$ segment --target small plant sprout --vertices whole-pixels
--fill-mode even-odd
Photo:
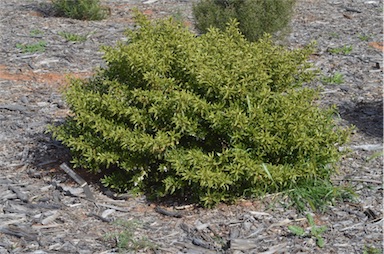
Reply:
[[[379,151],[374,153],[365,160],[368,162],[375,159],[383,156],[384,154],[384,152],[383,151]]]
[[[339,38],[340,36],[338,33],[334,32],[333,32],[328,35],[332,38]]]
[[[344,77],[342,73],[336,72],[332,75],[323,77],[322,79],[323,83],[330,84],[342,84],[344,81]]]
[[[74,33],[60,32],[58,34],[68,41],[77,42],[83,42],[87,40],[87,36],[75,34]]]
[[[367,35],[361,34],[357,37],[361,40],[364,41],[368,41],[369,40],[371,36]]]
[[[182,23],[184,20],[183,14],[182,13],[180,9],[176,10],[176,11],[172,13],[172,18],[178,22]]]
[[[361,254],[379,254],[383,253],[383,250],[378,248],[368,246],[364,246],[363,253]]]
[[[323,248],[325,245],[324,239],[321,235],[327,230],[327,226],[316,226],[316,225],[313,218],[311,214],[307,213],[306,217],[310,226],[310,231],[308,232],[303,228],[301,227],[292,225],[288,226],[288,229],[294,234],[300,237],[312,237],[316,239],[316,243],[318,247]]]
[[[43,32],[37,29],[34,29],[30,31],[30,36],[35,37],[37,37],[43,35]]]
[[[329,52],[332,54],[342,54],[346,55],[352,52],[353,49],[352,46],[345,46],[337,48],[332,48],[328,49],[328,53]]]
[[[126,253],[126,251],[134,251],[135,254],[140,250],[153,250],[157,247],[145,237],[139,237],[136,232],[142,227],[140,222],[136,220],[119,220],[114,223],[119,232],[110,233],[105,236],[105,240],[115,240],[117,247],[120,252]]]
[[[30,44],[22,44],[20,43],[16,44],[16,48],[20,49],[23,53],[31,53],[40,52],[44,52],[47,44],[45,41],[39,41],[38,43]]]

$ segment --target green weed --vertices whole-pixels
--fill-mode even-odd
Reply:
[[[313,237],[316,239],[316,243],[318,247],[323,248],[325,245],[324,239],[321,235],[327,230],[327,226],[316,226],[316,225],[312,216],[308,213],[307,212],[306,217],[310,226],[310,232],[307,233],[304,228],[297,226],[292,225],[288,226],[288,229],[294,234],[300,237]]]
[[[117,220],[115,224],[119,232],[110,233],[106,235],[105,240],[115,240],[119,252],[134,251],[135,253],[140,250],[153,250],[157,247],[145,237],[141,237],[137,236],[137,230],[141,227],[141,223],[137,220]]]
[[[83,42],[87,40],[87,36],[80,35],[71,33],[63,32],[59,32],[58,34],[68,41],[79,42]]]
[[[313,210],[313,211],[318,210],[323,213],[329,205],[334,205],[337,201],[352,200],[357,196],[352,189],[348,186],[333,186],[330,182],[317,180],[317,181],[310,180],[308,181],[304,181],[298,184],[290,190],[285,192],[290,199],[293,205],[301,212],[305,211],[309,208]]]
[[[37,29],[32,30],[30,32],[30,36],[38,36],[43,35],[43,32]]]
[[[366,246],[364,246],[363,253],[364,254],[379,254],[383,253],[383,250],[378,248]]]
[[[333,32],[328,35],[332,38],[339,38],[340,36],[338,33],[334,32]]]
[[[39,41],[38,43],[32,44],[22,44],[20,43],[16,44],[16,48],[21,49],[23,53],[31,53],[40,52],[44,52],[47,44],[47,42],[43,41]]]
[[[352,52],[353,49],[352,46],[342,46],[344,47],[334,48],[328,49],[328,53],[329,52],[333,54],[342,54],[346,55]]]
[[[376,152],[366,159],[367,163],[368,162],[384,155],[384,152],[382,151],[378,151]]]
[[[330,84],[342,84],[344,81],[344,77],[342,73],[336,72],[332,75],[323,77],[322,79],[323,83]]]
[[[364,41],[368,41],[371,37],[372,36],[360,34],[358,37],[360,40]]]
[[[176,21],[182,23],[184,20],[183,14],[182,14],[181,10],[178,10],[172,13],[172,18]]]

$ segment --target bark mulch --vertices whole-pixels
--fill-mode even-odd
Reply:
[[[193,19],[190,8],[195,0],[109,0],[101,2],[110,8],[112,14],[104,21],[80,21],[55,16],[49,0],[7,0],[0,3],[0,253],[113,253],[117,252],[170,253],[382,253],[383,227],[383,156],[383,115],[382,86],[383,64],[383,6],[381,1],[355,0],[298,0],[291,33],[283,43],[292,48],[300,47],[316,39],[318,49],[311,59],[326,77],[340,72],[344,79],[341,85],[318,82],[312,85],[322,88],[321,104],[326,105],[337,104],[340,114],[340,124],[357,126],[348,146],[352,151],[340,161],[340,174],[335,177],[335,184],[350,184],[359,196],[355,202],[338,203],[330,206],[325,212],[312,214],[317,226],[326,226],[324,249],[317,247],[315,238],[293,236],[287,227],[293,224],[311,230],[304,216],[272,195],[260,200],[243,200],[234,205],[221,204],[213,209],[204,209],[194,205],[184,205],[176,202],[150,203],[143,197],[120,195],[104,189],[99,185],[97,176],[71,171],[68,150],[45,134],[48,125],[63,120],[69,111],[60,94],[68,76],[89,77],[97,67],[104,67],[100,45],[113,45],[124,38],[124,30],[132,27],[132,9],[137,7],[151,18],[171,16],[183,19],[192,29]],[[86,36],[85,42],[71,42],[60,36],[63,32]],[[330,49],[350,46],[352,51],[347,54],[331,54]],[[42,51],[27,50],[28,45],[34,45]]]

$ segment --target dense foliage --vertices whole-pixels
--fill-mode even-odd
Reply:
[[[277,32],[283,34],[287,29],[293,13],[293,8],[295,4],[296,0],[202,0],[193,6],[193,12],[196,22],[196,26],[200,32],[205,33],[212,26],[224,31],[228,22],[232,19],[236,19],[239,23],[239,28],[248,40],[255,41],[262,37],[266,33],[273,34]]]
[[[73,151],[75,165],[95,172],[108,168],[115,172],[102,179],[105,185],[121,190],[136,189],[158,197],[170,194],[180,195],[210,205],[244,196],[250,196],[292,188],[302,182],[315,179],[328,181],[335,168],[331,166],[341,157],[337,147],[346,141],[348,131],[337,128],[333,119],[334,109],[321,109],[316,105],[317,91],[301,87],[304,83],[313,80],[314,74],[307,60],[312,51],[312,46],[291,51],[273,44],[267,35],[254,44],[246,40],[239,31],[235,22],[231,23],[224,32],[214,29],[198,37],[179,24],[170,20],[163,20],[152,23],[139,13],[136,18],[140,29],[127,32],[129,42],[121,42],[116,47],[104,47],[107,68],[99,71],[91,80],[73,80],[65,94],[67,102],[73,113],[64,124],[53,128],[53,135]]]
[[[51,0],[55,9],[59,15],[70,18],[82,20],[102,20],[107,16],[109,11],[107,7],[102,7],[100,4],[100,0]]]

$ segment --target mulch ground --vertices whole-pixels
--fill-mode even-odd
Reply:
[[[97,181],[98,176],[77,172],[90,186],[91,195],[60,167],[63,163],[69,164],[70,156],[66,148],[46,134],[47,125],[62,121],[69,111],[60,94],[69,76],[90,77],[97,67],[104,67],[100,45],[114,45],[117,41],[125,40],[124,31],[133,28],[132,9],[137,7],[152,19],[170,16],[184,19],[186,24],[193,28],[192,1],[174,0],[110,0],[101,2],[111,9],[111,16],[102,21],[79,21],[55,16],[48,0],[25,1],[9,0],[0,2],[0,194],[0,253],[112,253],[116,252],[171,253],[362,253],[369,250],[382,253],[383,219],[383,112],[382,89],[383,61],[383,4],[379,1],[357,0],[298,0],[291,33],[283,43],[292,48],[300,47],[316,39],[318,51],[310,58],[326,77],[338,72],[344,76],[342,84],[315,83],[310,85],[322,89],[321,105],[336,104],[339,110],[341,125],[356,125],[349,147],[351,151],[340,163],[340,174],[335,177],[335,185],[350,184],[358,195],[357,201],[331,205],[324,213],[313,213],[316,225],[326,227],[324,248],[317,247],[315,238],[293,236],[288,229],[288,225],[298,225],[310,230],[304,216],[281,200],[269,196],[261,200],[243,200],[234,205],[222,204],[213,209],[204,209],[194,205],[183,205],[176,202],[151,203],[143,196],[118,195],[102,188]],[[87,36],[86,42],[69,42],[59,35],[60,31]],[[23,46],[46,42],[43,51],[23,52]],[[352,46],[352,51],[347,54],[331,54],[330,49]],[[122,250],[124,237],[129,241]]]

